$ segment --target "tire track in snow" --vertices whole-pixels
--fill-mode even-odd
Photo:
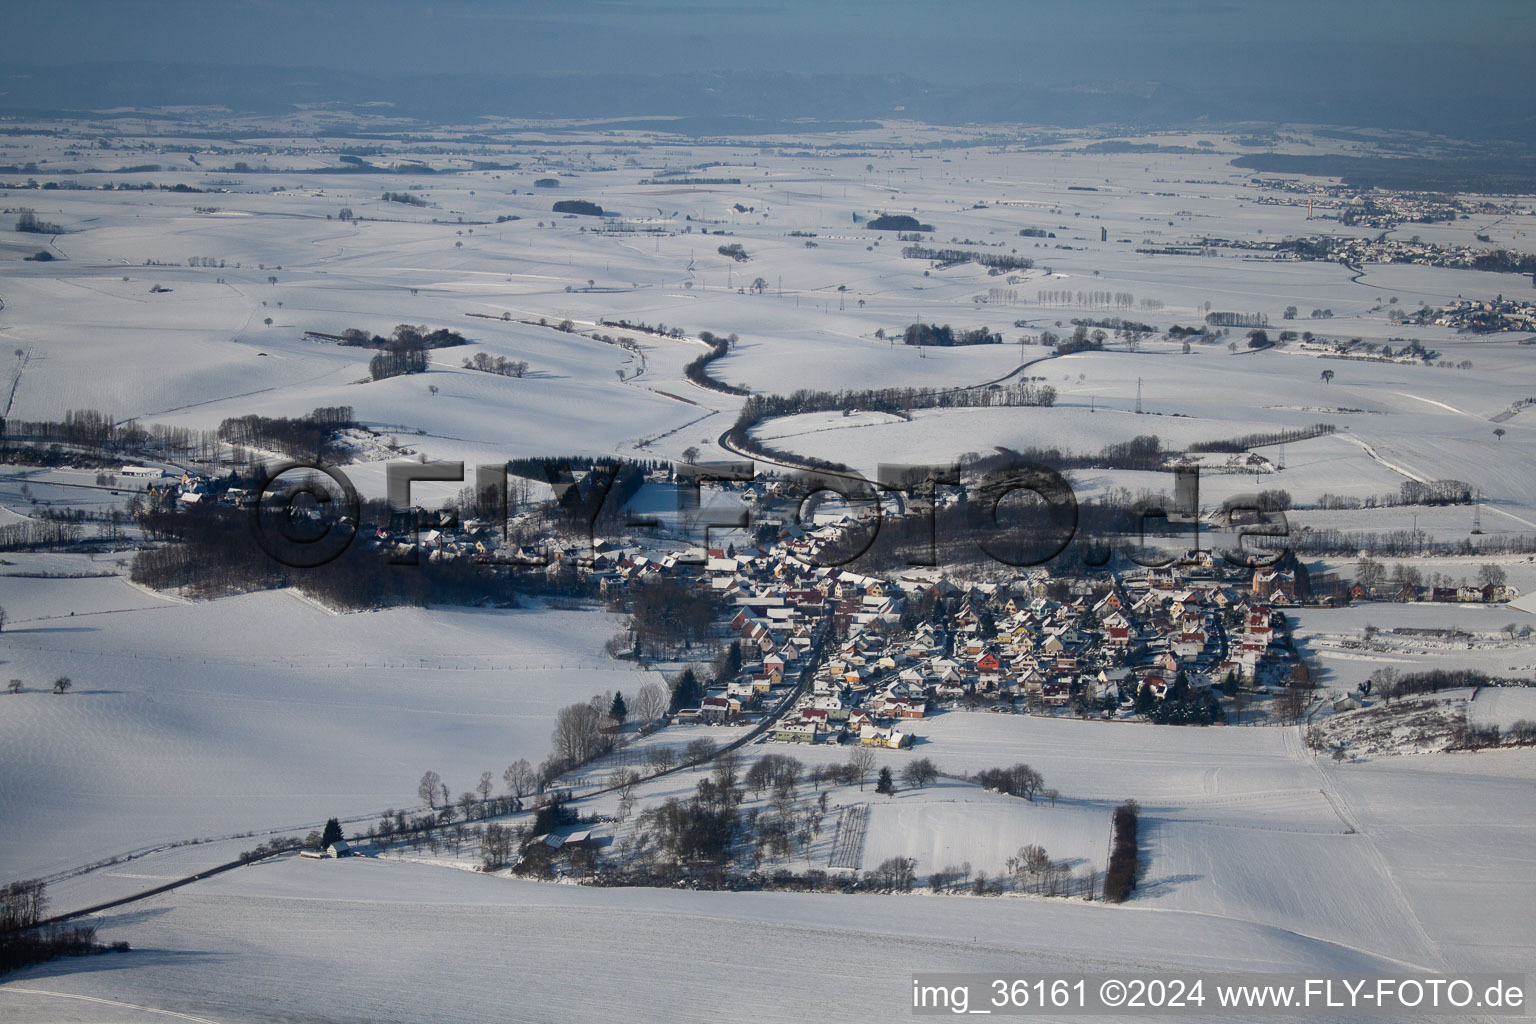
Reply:
[[[1404,467],[1384,459],[1371,444],[1354,435],[1341,433],[1334,435],[1360,446],[1370,458],[1376,461],[1388,469],[1414,481],[1427,484],[1431,482],[1429,478],[1418,474]]]
[[[1386,887],[1387,893],[1397,906],[1425,952],[1434,958],[1436,965],[1443,968],[1446,962],[1440,948],[1427,932],[1387,861],[1380,852],[1371,834],[1363,828],[1329,774],[1318,762],[1315,756],[1309,756],[1304,749],[1301,731],[1305,726],[1304,722],[1291,729],[1285,730],[1285,750],[1291,756],[1308,764],[1316,774],[1320,783],[1320,791],[1348,830],[1363,839],[1366,853],[1370,857]]]
[[[1409,393],[1399,392],[1392,392],[1392,394],[1422,402],[1458,415],[1481,421],[1482,418],[1456,408],[1448,404]]]
[[[1382,457],[1373,446],[1357,436],[1342,433],[1334,435],[1361,447],[1369,457],[1388,469],[1414,481],[1427,484],[1432,482],[1430,478],[1421,475]],[[1482,505],[1488,511],[1513,520],[1529,528],[1536,529],[1536,523],[1486,502]],[[1444,407],[1464,415],[1470,415],[1451,408],[1449,405]],[[1432,404],[1440,405],[1443,403],[1433,402]],[[1404,397],[1418,397],[1408,395]]]
[[[1218,784],[1217,779],[1218,769],[1214,767],[1205,770],[1202,775],[1202,785],[1204,793],[1208,796],[1214,796],[1218,791]]]
[[[185,411],[219,403],[290,388],[296,388],[315,383],[344,372],[350,372],[345,368],[334,368],[319,375],[301,380],[272,386],[247,392],[222,396],[168,409],[144,413],[121,420],[117,425],[121,425],[135,419],[142,419],[152,416],[161,416]]]
[[[166,1016],[200,1024],[220,1024],[208,1018],[117,1000],[80,994],[7,985],[0,987],[0,993],[15,993],[78,1000]]]

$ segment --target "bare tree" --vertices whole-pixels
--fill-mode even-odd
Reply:
[[[885,860],[874,870],[866,873],[866,880],[873,885],[889,891],[911,891],[915,880],[915,860],[911,858],[898,857]]]
[[[483,771],[475,788],[482,802],[489,800],[490,795],[494,787],[492,771]]]
[[[652,722],[665,712],[669,696],[667,690],[660,683],[652,681],[639,688],[634,697],[632,706],[635,716],[642,724]]]
[[[647,752],[647,763],[660,771],[668,771],[678,764],[676,749],[670,745],[663,744],[649,748]]]
[[[72,680],[66,676],[60,676],[54,681],[53,692],[56,694],[65,694],[72,686]]]
[[[1043,779],[1040,773],[1027,766],[1022,766],[1022,770],[1015,770],[1017,792],[1031,802],[1043,786]]]
[[[986,769],[976,774],[974,778],[977,783],[985,788],[1023,797],[1032,801],[1034,797],[1043,787],[1043,776],[1026,764],[1019,763],[1005,769]]]
[[[1386,702],[1390,702],[1396,697],[1400,696],[1398,689],[1398,671],[1392,667],[1382,667],[1371,674],[1370,680],[1377,692]]]
[[[902,769],[901,776],[904,783],[910,787],[921,788],[935,781],[938,776],[938,769],[929,758],[921,758],[910,763]]]
[[[1355,567],[1356,582],[1368,590],[1372,590],[1381,584],[1386,575],[1386,568],[1368,554],[1361,556]]]
[[[639,774],[632,769],[624,768],[618,768],[613,771],[609,777],[609,786],[620,796],[621,800],[631,799],[634,787],[640,780]]]
[[[848,765],[850,777],[856,779],[862,792],[868,774],[873,769],[875,762],[875,756],[873,750],[866,746],[860,746],[851,752]]]
[[[10,692],[14,694],[18,694],[22,692],[23,688],[23,679],[15,678],[9,681],[8,687]]]
[[[418,796],[429,804],[432,808],[436,809],[439,790],[442,784],[441,778],[437,772],[429,770],[421,777],[418,788]]]
[[[683,758],[686,763],[697,764],[708,760],[713,757],[716,751],[716,744],[710,740],[701,738],[690,742],[684,750]]]
[[[739,781],[741,757],[735,750],[725,750],[718,754],[713,760],[713,779],[722,791],[733,790]]]
[[[510,858],[514,846],[512,829],[494,823],[486,826],[481,839],[481,848],[484,870],[496,870],[505,864]]]
[[[552,737],[552,743],[555,757],[571,765],[583,764],[602,752],[601,747],[602,736],[601,725],[606,709],[600,710],[592,701],[570,705],[560,710]]]
[[[533,792],[537,786],[537,775],[530,763],[525,759],[520,759],[507,767],[503,773],[503,778],[508,790],[514,797],[521,798]]]
[[[1296,723],[1309,702],[1308,692],[1300,685],[1294,681],[1281,692],[1278,704],[1278,710],[1283,719],[1290,724]]]
[[[1028,884],[1033,883],[1038,886],[1040,877],[1053,867],[1051,859],[1044,848],[1036,844],[1030,844],[1020,848],[1015,856],[1009,858],[1006,865],[1008,870],[1014,877],[1016,886],[1022,889]]]

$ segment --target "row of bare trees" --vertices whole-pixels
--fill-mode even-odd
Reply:
[[[54,694],[65,694],[74,686],[69,676],[58,676],[51,687]],[[7,685],[8,692],[12,694],[21,694],[25,689],[24,679],[12,678]]]
[[[528,373],[529,363],[525,360],[512,360],[505,357],[493,357],[484,352],[480,352],[471,357],[466,357],[462,363],[463,368],[518,378],[524,377]]]

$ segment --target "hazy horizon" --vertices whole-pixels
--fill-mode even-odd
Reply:
[[[922,119],[1060,123],[1285,120],[1465,131],[1483,137],[1526,138],[1530,113],[1513,75],[1536,32],[1536,7],[1504,0],[1478,0],[1453,6],[1426,2],[1337,6],[1312,0],[1280,6],[1243,0],[1141,3],[1111,0],[1078,5],[980,0],[962,5],[858,0],[823,9],[804,0],[709,4],[606,0],[574,8],[544,0],[507,4],[260,0],[214,5],[175,0],[141,3],[64,0],[8,11],[12,39],[25,41],[0,68],[0,110],[19,111],[208,103],[266,111],[307,103],[387,103],[414,117],[723,114],[859,118],[906,114]],[[712,94],[699,76],[754,82],[772,73],[828,77],[809,95]],[[583,84],[575,97],[526,76],[552,76]],[[1087,99],[1045,102],[1066,93]]]

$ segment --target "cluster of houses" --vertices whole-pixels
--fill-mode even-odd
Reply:
[[[1347,591],[1348,598],[1353,603],[1381,600],[1425,600],[1437,603],[1507,603],[1520,597],[1519,589],[1506,584],[1491,584],[1483,585],[1463,583],[1457,586],[1439,586],[1423,587],[1394,583],[1369,586],[1356,581]]]
[[[459,523],[455,512],[443,510],[429,512],[417,510],[418,517],[427,519],[414,529],[397,529],[389,525],[376,525],[368,531],[364,541],[372,549],[390,551],[394,557],[409,557],[413,549],[430,562],[443,562],[459,560],[508,561],[514,564],[545,564],[545,553],[531,548],[516,548],[507,552],[498,543],[498,532],[494,524],[485,520],[469,519]]]
[[[1295,346],[1298,351],[1323,357],[1349,360],[1432,365],[1439,356],[1439,352],[1425,348],[1417,339],[1410,339],[1394,351],[1390,342],[1379,345],[1356,338],[1347,339],[1337,338],[1313,337],[1304,336]]]
[[[218,499],[211,481],[206,477],[186,471],[176,478],[159,470],[141,466],[124,466],[119,475],[149,479],[144,492],[151,497],[172,493],[178,505],[189,506],[214,502]],[[225,491],[223,499],[226,504],[235,505],[243,499],[245,493],[237,488]]]
[[[1023,702],[1030,707],[1112,715],[1117,707],[1128,708],[1143,685],[1158,701],[1168,697],[1180,677],[1192,692],[1261,680],[1265,670],[1288,671],[1293,658],[1277,608],[1294,602],[1294,581],[1288,573],[1262,569],[1243,591],[1212,579],[1189,579],[1172,570],[1156,570],[1109,585],[1071,587],[1063,598],[1052,598],[1050,580],[1037,575],[999,584],[977,584],[963,589],[943,581],[927,583],[954,608],[943,629],[930,620],[892,634],[862,633],[848,641],[814,678],[812,690],[778,729],[777,738],[808,742],[851,739],[870,745],[902,746],[910,741],[909,721],[922,718],[935,705],[963,701]]]
[[[1363,189],[1343,184],[1329,184],[1316,179],[1253,178],[1250,184],[1267,192],[1287,193],[1283,196],[1262,195],[1254,200],[1256,205],[1280,205],[1309,208],[1308,219],[1339,219],[1361,226],[1391,229],[1405,223],[1428,223],[1451,220],[1462,214],[1520,215],[1524,212],[1518,203],[1451,196],[1438,192],[1395,190],[1377,188]]]
[[[1536,304],[1528,299],[1507,298],[1500,296],[1493,300],[1460,300],[1447,306],[1422,308],[1411,315],[1414,322],[1477,332],[1491,332],[1508,331],[1527,332],[1536,331]]]
[[[1514,600],[1519,596],[1518,589],[1507,585],[1478,585],[1464,584],[1456,587],[1431,587],[1428,596],[1429,601],[1445,603],[1502,603]]]
[[[715,590],[733,611],[728,628],[743,650],[742,668],[682,716],[715,723],[744,721],[794,695],[796,701],[771,728],[770,739],[794,743],[845,742],[896,748],[911,745],[913,724],[945,703],[985,701],[1110,714],[1129,705],[1143,685],[1162,700],[1180,679],[1192,692],[1290,672],[1294,658],[1278,609],[1297,603],[1293,573],[1267,567],[1236,583],[1217,579],[1215,573],[1170,568],[1146,570],[1111,581],[1057,581],[1041,568],[998,582],[959,584],[930,569],[885,578],[805,564],[793,555],[814,552],[817,538],[804,534],[741,553],[708,550],[698,582]],[[611,567],[613,583],[681,569],[685,564],[619,554]]]

